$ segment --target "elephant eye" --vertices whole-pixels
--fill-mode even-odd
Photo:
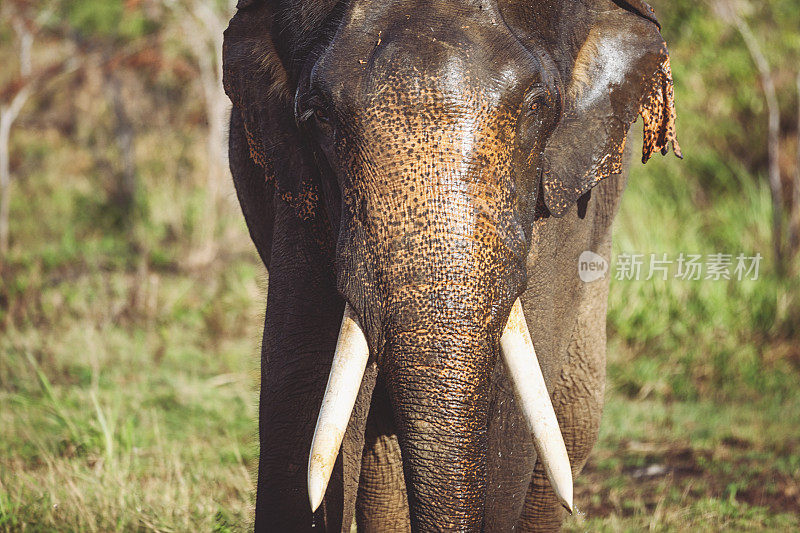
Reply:
[[[316,94],[312,93],[307,96],[298,98],[295,105],[297,109],[296,113],[298,125],[306,123],[313,118],[316,125],[326,126],[331,123],[331,119],[330,115],[327,111],[322,98]]]
[[[330,117],[326,111],[320,107],[315,107],[312,111],[315,119],[319,122],[323,124],[329,124],[331,121]]]
[[[536,83],[530,88],[526,98],[526,107],[525,111],[528,116],[534,116],[544,112],[548,114],[559,115],[561,110],[560,99],[560,94],[557,87],[541,83]]]
[[[551,95],[549,90],[543,83],[535,83],[530,89],[526,99],[527,103],[527,111],[528,115],[532,115],[545,109],[549,109],[551,106]]]
[[[320,96],[315,94],[308,100],[308,113],[310,114],[309,118],[313,117],[315,125],[320,132],[325,134],[329,133],[332,128],[333,118],[326,101]]]
[[[529,114],[533,114],[539,111],[543,108],[549,108],[550,105],[546,97],[540,97],[533,100],[530,105],[528,111]]]

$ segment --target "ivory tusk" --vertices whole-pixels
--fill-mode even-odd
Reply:
[[[573,508],[573,482],[569,458],[554,410],[534,348],[527,325],[520,300],[518,298],[513,306],[505,329],[501,338],[501,351],[530,430],[532,434],[539,459],[542,463],[552,488],[563,506],[571,513]]]
[[[323,500],[361,384],[369,356],[369,351],[366,338],[351,307],[347,304],[345,309],[328,382],[317,421],[310,451],[307,478],[309,499],[313,513],[317,510]]]

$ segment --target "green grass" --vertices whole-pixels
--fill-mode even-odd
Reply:
[[[726,405],[707,401],[666,403],[653,400],[631,400],[612,390],[607,400],[600,441],[576,485],[576,499],[580,513],[568,521],[567,531],[740,531],[763,530],[786,531],[800,528],[800,518],[797,513],[800,496],[800,439],[790,431],[800,423],[800,400],[778,402],[767,399],[745,408],[741,403]]]
[[[0,529],[13,530],[26,523],[31,530],[127,530],[139,528],[165,530],[210,530],[218,513],[228,521],[244,522],[248,514],[251,470],[257,455],[253,435],[255,416],[252,371],[256,363],[259,291],[256,282],[259,276],[252,262],[243,262],[230,271],[205,271],[194,276],[113,272],[84,273],[69,281],[54,282],[39,294],[40,311],[22,325],[6,329],[0,342],[0,428]]]
[[[242,531],[251,520],[253,479],[257,461],[256,423],[257,369],[266,277],[247,236],[241,216],[230,206],[222,206],[217,232],[217,260],[198,269],[182,262],[204,244],[189,213],[204,200],[198,184],[181,178],[179,173],[152,163],[172,164],[166,151],[181,152],[180,136],[154,137],[142,136],[141,187],[149,193],[126,221],[97,185],[100,181],[81,146],[45,139],[54,148],[45,158],[29,161],[31,176],[15,184],[12,250],[0,268],[0,531]],[[22,135],[21,144],[36,147],[42,140]]]
[[[800,366],[800,345],[797,341],[797,327],[800,322],[800,284],[795,274],[780,279],[775,273],[769,245],[770,202],[767,184],[754,181],[751,176],[739,176],[737,191],[708,197],[693,174],[694,162],[690,154],[685,161],[657,158],[644,167],[635,162],[616,226],[613,253],[644,253],[646,266],[651,253],[674,260],[682,253],[707,255],[717,253],[762,257],[758,280],[685,281],[673,277],[677,267],[673,264],[669,279],[612,281],[609,310],[609,333],[614,357],[609,368],[613,381],[633,397],[655,394],[665,399],[689,400],[706,399],[761,399],[765,393],[788,398],[796,393]],[[799,268],[795,260],[794,273]]]
[[[247,261],[230,272],[211,270],[194,276],[151,274],[143,280],[134,273],[90,273],[43,290],[40,302],[46,310],[25,326],[6,328],[0,342],[0,426],[0,531],[115,530],[205,531],[224,524],[245,524],[250,513],[251,474],[257,459],[254,377],[259,322],[254,303],[260,301],[255,265]],[[152,306],[137,310],[136,299]]]

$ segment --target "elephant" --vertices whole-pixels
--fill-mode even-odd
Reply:
[[[626,137],[640,115],[643,123],[643,164],[657,151],[681,153],[676,139],[674,93],[668,51],[652,8],[640,0],[240,0],[223,38],[223,83],[231,102],[229,159],[237,196],[251,237],[269,277],[261,360],[258,430],[260,445],[254,527],[256,531],[534,531],[557,530],[572,507],[572,477],[581,471],[598,436],[604,390],[608,277],[587,284],[578,277],[578,258],[585,250],[610,257],[611,229],[627,179]]]

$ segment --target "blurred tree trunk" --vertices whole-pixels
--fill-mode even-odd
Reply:
[[[780,110],[773,76],[768,62],[757,40],[751,31],[749,26],[739,14],[733,11],[733,20],[744,41],[760,75],[767,105],[768,117],[768,172],[772,203],[773,221],[772,235],[773,243],[773,252],[778,273],[782,273],[784,268],[782,251],[783,233],[783,193],[781,181],[779,160],[780,150]]]
[[[790,220],[790,253],[793,258],[800,250],[800,74],[799,72],[796,79],[797,99],[798,110],[797,121],[797,140],[796,165],[794,178],[792,186],[792,208]]]
[[[222,85],[222,55],[223,33],[227,25],[228,15],[214,11],[207,2],[195,1],[192,10],[195,31],[190,36],[200,70],[200,78],[208,123],[208,143],[209,171],[208,180],[209,194],[215,203],[219,200],[227,175],[227,151],[225,147],[226,115],[228,100]]]
[[[774,260],[778,274],[782,275],[785,270],[783,251],[784,246],[783,237],[784,202],[779,163],[780,147],[780,110],[772,71],[760,44],[741,13],[751,10],[751,5],[745,0],[713,0],[712,6],[719,17],[734,26],[738,30],[759,73],[768,111],[768,178],[771,196],[772,210],[772,243]]]
[[[206,184],[207,210],[202,221],[203,226],[200,230],[202,243],[200,247],[189,261],[193,265],[204,264],[212,260],[216,252],[215,232],[218,212],[223,206],[222,199],[233,196],[228,194],[232,185],[228,170],[226,137],[228,100],[222,85],[222,54],[223,34],[234,5],[229,1],[225,2],[226,10],[222,11],[215,9],[211,3],[203,0],[175,0],[170,3],[172,9],[182,24],[188,45],[188,52],[192,54],[198,67],[206,117],[208,123],[207,144],[207,167]]]
[[[125,109],[121,83],[113,68],[108,68],[105,75],[106,81],[105,88],[112,107],[114,118],[114,134],[121,161],[121,167],[118,172],[117,180],[115,184],[115,189],[112,194],[112,201],[121,211],[126,220],[126,225],[130,222],[128,218],[132,211],[137,187],[134,145],[135,132],[131,121]]]
[[[32,62],[31,55],[33,43],[33,34],[21,20],[15,20],[13,26],[19,41],[19,58],[21,85],[9,104],[0,106],[0,256],[4,256],[8,250],[9,242],[9,220],[11,184],[10,153],[10,136],[11,128],[29,97],[31,92],[31,82]]]

